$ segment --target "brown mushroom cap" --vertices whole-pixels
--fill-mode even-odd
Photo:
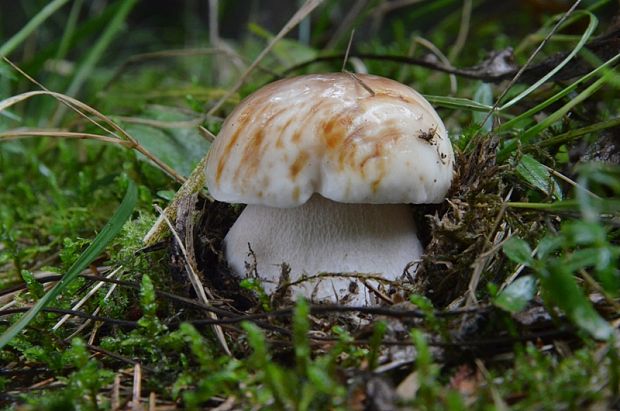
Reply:
[[[265,205],[277,207],[292,207],[304,204],[315,192],[338,203],[432,203],[442,201],[450,186],[453,174],[454,155],[444,124],[427,100],[411,88],[393,80],[371,75],[333,73],[301,76],[271,83],[243,100],[226,120],[209,153],[206,171],[208,188],[213,197],[221,201]]]

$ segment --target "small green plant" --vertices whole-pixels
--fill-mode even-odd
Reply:
[[[272,400],[278,409],[318,410],[328,408],[337,410],[345,409],[346,395],[346,390],[334,372],[334,366],[338,356],[346,347],[341,344],[336,344],[328,354],[312,359],[308,336],[309,327],[308,318],[309,311],[308,304],[303,298],[297,302],[293,318],[293,338],[296,368],[289,368],[279,365],[273,361],[267,347],[264,334],[259,328],[249,322],[243,325],[248,335],[248,343],[254,351],[248,360],[250,366],[259,371],[255,377],[257,381],[263,383],[267,389],[263,392],[257,392],[257,399]]]
[[[544,296],[547,302],[562,309],[573,322],[596,338],[605,339],[611,336],[612,330],[608,323],[601,318],[585,295],[576,278],[580,278],[596,290],[604,293],[609,299],[618,295],[620,283],[620,247],[611,242],[610,229],[601,223],[599,216],[607,213],[606,208],[614,205],[614,200],[606,201],[593,194],[584,194],[589,179],[603,184],[619,193],[620,188],[615,177],[618,170],[588,169],[587,174],[580,179],[579,205],[584,219],[564,222],[557,233],[545,235],[538,243],[535,253],[524,240],[514,237],[504,244],[503,251],[512,261],[530,268],[536,273]],[[518,284],[520,288],[513,287],[512,291],[500,298],[500,306],[510,309],[508,298],[513,293],[521,294],[517,297],[519,303],[512,308],[521,309],[529,298],[533,297],[534,281],[525,277]]]

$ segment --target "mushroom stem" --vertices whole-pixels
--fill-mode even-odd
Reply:
[[[316,194],[303,205],[292,208],[277,208],[258,205],[248,205],[225,237],[226,256],[233,273],[244,278],[250,276],[246,269],[246,262],[252,262],[249,252],[248,243],[256,259],[256,268],[265,291],[270,295],[278,287],[284,261],[291,267],[290,278],[291,282],[298,280],[305,274],[312,276],[321,273],[352,273],[377,274],[389,281],[401,277],[407,264],[420,258],[422,251],[410,206],[405,204],[357,204],[337,203]],[[316,301],[344,302],[354,305],[372,303],[374,299],[367,287],[357,281],[357,288],[353,277],[335,276],[312,280],[293,286],[293,295],[302,295]],[[374,281],[369,281],[373,286],[378,284]]]

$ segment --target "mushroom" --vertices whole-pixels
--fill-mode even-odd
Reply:
[[[208,155],[206,170],[207,187],[212,196],[219,201],[248,204],[229,231],[224,241],[226,258],[233,273],[243,279],[252,275],[247,268],[253,262],[268,295],[276,290],[282,273],[282,263],[289,264],[293,294],[301,294],[316,301],[343,302],[356,305],[373,303],[374,295],[366,285],[377,285],[376,280],[356,281],[356,276],[315,276],[320,273],[371,274],[390,281],[398,279],[410,263],[419,259],[423,252],[414,221],[410,203],[437,203],[442,201],[452,182],[454,155],[444,124],[427,100],[408,86],[380,76],[343,73],[308,75],[276,81],[262,88],[242,101],[226,120]]]

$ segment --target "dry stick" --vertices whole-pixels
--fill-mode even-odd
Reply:
[[[354,73],[347,71],[344,72],[348,74],[352,77],[352,78],[358,82],[366,91],[370,93],[370,95],[374,97],[375,95],[375,93],[370,86],[369,86],[360,78]]]
[[[375,92],[364,82],[355,74],[345,69],[347,63],[355,32],[355,30],[352,30],[346,50],[342,66],[341,71],[348,74],[361,85],[365,90],[369,92],[371,96],[375,96]]]
[[[510,409],[495,386],[492,378],[490,374],[484,365],[484,363],[478,358],[476,358],[475,361],[477,367],[483,376],[486,381],[487,385],[490,389],[496,410],[501,411],[508,411]]]
[[[235,323],[243,321],[253,321],[270,318],[290,316],[293,312],[291,307],[264,313],[244,315],[200,303],[201,302],[155,289],[156,295],[178,302],[182,303],[194,308],[217,314],[223,317],[227,317],[231,320],[219,320],[223,323]],[[408,310],[389,308],[377,306],[369,306],[361,307],[321,304],[319,305],[311,305],[310,309],[313,314],[325,314],[341,312],[353,312],[387,316],[397,318],[425,318],[427,314],[419,310]],[[52,308],[46,308],[45,311],[60,314],[69,314],[98,321],[107,322],[126,327],[134,327],[138,324],[133,321],[119,320],[88,314],[83,312]],[[483,312],[493,307],[483,306],[472,308],[464,308],[445,311],[435,310],[433,314],[437,317],[452,317],[467,314]],[[103,281],[138,290],[140,289],[140,284],[97,276],[85,275],[80,275],[80,277],[94,281]],[[13,309],[0,310],[0,316],[10,315],[27,311],[31,307],[22,307]],[[54,276],[50,281],[58,280],[62,276]]]
[[[554,169],[543,164],[543,167],[552,174],[557,177],[576,188],[582,190],[589,195],[597,199],[601,199],[601,197],[589,190],[585,187],[579,184],[573,180],[561,173],[555,170]]]
[[[83,323],[70,335],[63,340],[69,341],[73,338],[81,333],[92,321],[91,319],[88,319]],[[103,299],[103,302],[106,302],[117,287],[119,284],[104,280],[108,280],[112,280],[112,278],[104,277],[106,279],[100,281],[103,283],[107,282],[112,284]],[[89,341],[88,339],[89,344],[94,344],[96,333],[102,323],[100,322],[96,322],[90,334]],[[101,305],[100,305],[91,313],[96,316],[101,310]],[[119,269],[123,268],[121,266]]]
[[[240,77],[237,82],[207,113],[207,117],[212,115],[238,90],[243,84],[252,71],[257,67],[260,62],[271,50],[279,40],[283,37],[317,7],[324,0],[307,0],[304,4],[285,25],[281,30],[271,41],[268,45],[259,55]]]
[[[105,283],[101,281],[93,287],[91,289],[86,295],[71,308],[73,310],[77,310],[89,300]],[[53,331],[57,330],[63,324],[69,319],[70,315],[64,315],[52,328]],[[119,272],[122,268],[122,266],[114,270],[105,277],[107,278],[111,278]]]
[[[556,32],[564,21],[572,14],[581,1],[582,0],[576,0],[569,10],[562,16],[558,22],[546,36],[535,50],[530,56],[526,62],[518,71],[505,88],[495,102],[493,106],[480,124],[485,124],[497,109],[501,101],[504,97],[518,80],[526,69],[530,66],[534,59],[550,39]],[[465,147],[468,148],[472,141],[476,140],[476,138],[481,129],[478,129]]]
[[[11,130],[3,132],[0,132],[0,140],[5,141],[23,139],[33,137],[55,137],[69,139],[87,139],[100,141],[108,143],[117,144],[129,148],[133,148],[133,143],[129,141],[124,140],[114,137],[108,137],[95,134],[75,132],[56,131],[32,130],[16,129],[18,130]]]
[[[215,313],[221,316],[238,316],[238,315],[226,310],[203,304],[195,300],[180,296],[167,292],[156,289],[155,290],[156,295],[173,301],[181,303],[194,308]],[[139,283],[131,282],[98,276],[92,275],[81,274],[80,277],[91,281],[100,281],[136,290],[140,290],[141,287]],[[19,284],[19,285],[0,290],[0,296],[4,296],[27,288],[25,284]],[[44,284],[57,281],[61,279],[63,275],[55,275],[37,279],[38,282]],[[5,306],[0,309],[0,316],[3,314],[4,310],[10,307]],[[98,317],[93,317],[91,318],[95,319]]]
[[[188,178],[177,191],[173,199],[168,205],[149,230],[142,240],[146,246],[152,245],[163,238],[166,233],[167,226],[164,223],[164,216],[171,220],[176,218],[178,206],[185,197],[192,195],[201,191],[205,184],[205,171],[208,155],[202,158],[192,172]]]
[[[96,335],[96,334],[102,324],[101,322],[95,322],[95,325],[94,325],[89,338],[89,343],[93,345]],[[117,284],[112,284],[112,285],[106,294],[103,299],[103,302],[107,302],[110,297],[115,290],[117,286]],[[101,308],[101,304],[94,312],[95,315],[97,315]],[[76,332],[77,333],[81,331],[79,328]],[[91,320],[87,320],[88,323]]]
[[[140,399],[141,395],[141,384],[142,376],[140,363],[136,363],[134,367],[133,383],[132,396],[131,409],[134,411],[143,411],[143,406],[142,408]]]
[[[118,119],[127,123],[145,125],[157,128],[167,129],[190,128],[194,128],[200,125],[203,121],[202,117],[199,117],[188,120],[172,121],[162,121],[143,118],[135,117],[120,116],[116,116]]]
[[[95,345],[87,344],[86,347],[89,351],[101,354],[103,355],[134,366],[139,362],[132,359],[113,352],[107,350]],[[157,371],[155,369],[148,366],[142,365],[141,368],[149,372],[154,373]]]
[[[198,128],[198,130],[203,138],[205,138],[207,141],[212,143],[215,140],[216,136],[210,131],[206,128],[201,125]]]
[[[3,57],[4,61],[8,64],[15,70],[31,82],[36,85],[44,91],[48,93],[53,96],[56,94],[63,96],[62,94],[53,92],[46,87],[28,74],[6,57]],[[80,111],[75,107],[71,106],[69,102],[63,100],[56,97],[61,103],[68,106],[97,127],[102,129],[108,133],[114,135],[120,139],[122,138],[115,133]],[[21,95],[29,94],[25,93]],[[45,94],[44,92],[39,94]]]
[[[136,321],[130,321],[98,316],[99,315],[93,315],[79,311],[75,311],[66,309],[52,308],[48,307],[43,309],[40,311],[58,314],[68,314],[79,317],[109,323],[120,327],[135,328],[139,325]],[[26,312],[33,307],[31,306],[24,306],[18,308],[6,309],[0,310],[0,317],[10,315]]]
[[[209,14],[209,40],[212,45],[216,47],[220,45],[219,27],[218,12],[219,0],[208,0]]]
[[[341,70],[343,72],[345,72],[346,65],[348,60],[349,54],[354,36],[355,32],[355,30],[354,28],[351,32],[348,44],[346,50]]]
[[[151,391],[149,395],[148,406],[148,410],[151,411],[156,411],[157,407],[156,406],[157,399],[156,398],[156,393],[152,391]]]
[[[218,16],[219,0],[208,0],[209,16],[209,41],[212,46],[220,48],[224,48],[219,35],[219,21]],[[215,85],[222,81],[223,75],[228,69],[227,67],[223,67],[224,63],[219,55],[215,55],[213,60],[214,64],[213,71]]]
[[[161,209],[156,206],[157,210],[163,218],[169,229],[177,242],[185,260],[186,269],[188,273],[188,276],[196,293],[205,305],[209,305],[209,296],[212,300],[214,298],[211,294],[202,284],[199,277],[195,271],[192,263],[183,242],[169,220]],[[213,329],[220,344],[227,355],[232,356],[226,341],[222,328],[218,325],[214,325]],[[208,316],[215,320],[218,319],[216,314],[209,311]],[[208,298],[206,293],[210,293]]]
[[[116,375],[115,373],[111,397],[111,409],[112,411],[116,411],[120,409],[120,391],[121,375],[117,373]]]

